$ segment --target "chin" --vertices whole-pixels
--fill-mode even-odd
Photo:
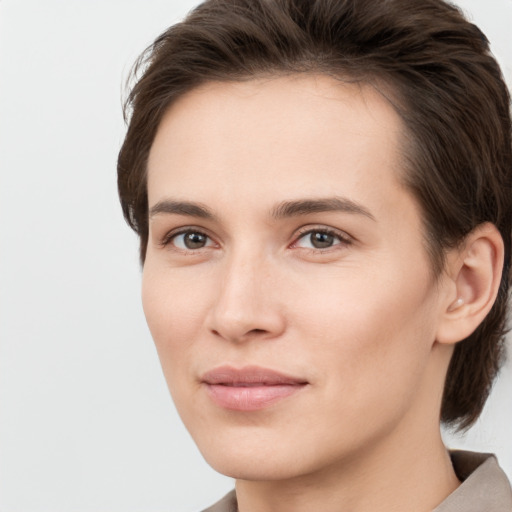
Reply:
[[[253,481],[272,481],[292,479],[315,473],[325,467],[335,463],[333,453],[336,452],[337,462],[342,457],[343,447],[339,447],[335,452],[329,444],[324,445],[321,441],[324,436],[320,435],[314,436],[294,435],[293,429],[289,429],[285,434],[279,429],[251,427],[247,425],[243,428],[229,428],[219,429],[215,432],[210,432],[206,435],[192,435],[205,460],[213,469],[222,474],[235,479]]]
[[[238,480],[259,481],[273,481],[290,479],[299,476],[303,473],[297,465],[292,464],[288,461],[283,459],[279,454],[264,457],[246,453],[242,450],[236,448],[232,450],[226,450],[219,454],[203,453],[206,462],[216,471],[224,475]]]
[[[246,432],[235,432],[230,428],[231,432],[219,431],[207,436],[193,436],[196,443],[204,459],[214,470],[231,478],[249,480],[271,480],[285,478],[290,469],[289,457],[282,445],[274,442],[261,433],[249,428]],[[276,450],[276,446],[281,447]]]

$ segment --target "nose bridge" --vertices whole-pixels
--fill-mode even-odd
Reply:
[[[249,246],[235,248],[224,260],[217,297],[213,308],[210,329],[224,338],[234,340],[244,340],[257,334],[270,336],[278,334],[284,325],[272,291],[272,265],[263,251],[256,251]]]
[[[261,296],[266,287],[265,283],[268,279],[270,271],[268,262],[262,254],[251,251],[248,247],[235,250],[227,257],[223,270],[221,288],[219,292],[219,305],[222,313],[239,317],[250,317],[250,311],[254,313],[263,306],[265,297]]]

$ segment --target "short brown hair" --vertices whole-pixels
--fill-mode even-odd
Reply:
[[[118,160],[118,184],[122,207],[127,222],[140,235],[140,255],[143,263],[148,241],[148,212],[145,164],[163,113],[180,96],[205,82],[245,80],[268,74],[319,72],[345,80],[385,84],[406,127],[403,151],[406,163],[403,179],[422,209],[426,243],[436,275],[443,269],[445,250],[459,243],[478,225],[489,221],[498,228],[505,243],[505,266],[497,299],[489,315],[471,336],[456,345],[446,379],[441,414],[444,423],[463,428],[470,426],[480,414],[503,359],[511,259],[512,185],[512,157],[510,97],[498,65],[490,52],[487,39],[477,27],[466,20],[456,7],[440,0],[207,0],[190,13],[184,21],[169,28],[142,55],[134,69],[135,76],[141,75],[128,96],[125,113],[129,126]]]

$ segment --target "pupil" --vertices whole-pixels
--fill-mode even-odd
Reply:
[[[327,233],[316,232],[316,233],[311,234],[311,241],[312,245],[316,248],[327,248],[332,246],[334,240],[334,236]]]
[[[184,242],[186,247],[189,249],[195,249],[204,247],[204,246],[206,242],[206,236],[203,235],[199,233],[188,233],[184,238]]]

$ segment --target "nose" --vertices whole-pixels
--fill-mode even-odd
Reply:
[[[232,342],[242,342],[254,339],[274,339],[284,332],[286,324],[283,308],[279,301],[279,290],[275,288],[276,280],[276,273],[271,264],[262,257],[256,257],[246,253],[232,256],[224,262],[219,280],[218,291],[208,317],[208,328],[214,335]]]

